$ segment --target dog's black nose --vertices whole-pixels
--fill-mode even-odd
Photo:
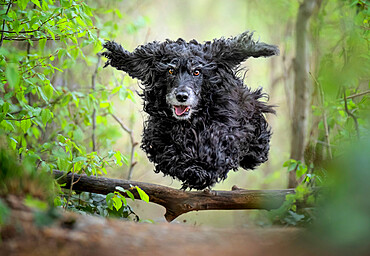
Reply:
[[[177,92],[176,95],[176,99],[180,102],[186,102],[189,96],[187,92],[181,91],[179,92]]]

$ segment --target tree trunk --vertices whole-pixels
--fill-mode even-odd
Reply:
[[[309,20],[312,15],[315,8],[321,4],[321,0],[305,0],[300,4],[296,24],[296,56],[294,62],[295,79],[294,82],[294,100],[292,116],[292,125],[291,148],[290,158],[293,159],[303,161],[304,159],[304,151],[306,143],[308,121],[310,106],[310,101],[311,83],[309,77],[309,64],[310,62],[308,44],[309,44],[308,35]],[[291,171],[289,174],[288,188],[293,188],[297,186],[297,181],[295,171]]]

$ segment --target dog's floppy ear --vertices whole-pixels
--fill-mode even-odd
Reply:
[[[214,59],[220,63],[226,63],[231,69],[250,57],[258,58],[259,57],[267,57],[279,54],[279,50],[277,46],[264,43],[252,40],[253,33],[250,33],[247,31],[233,38],[226,39],[222,38],[220,39],[216,39],[210,44],[211,53]]]
[[[132,52],[127,51],[120,45],[113,41],[108,41],[102,46],[107,50],[101,54],[108,59],[104,67],[110,65],[118,70],[126,71],[131,77],[139,79],[145,82],[150,80],[151,74],[151,68],[153,65],[158,47],[158,43],[155,42],[144,45],[137,48]]]

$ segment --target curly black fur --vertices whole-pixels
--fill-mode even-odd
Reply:
[[[202,189],[209,187],[226,178],[230,170],[237,170],[238,166],[248,169],[254,168],[267,160],[271,133],[263,113],[274,113],[272,107],[261,101],[265,94],[259,89],[253,91],[244,85],[236,73],[240,63],[250,57],[266,57],[279,54],[278,47],[253,41],[252,34],[246,32],[236,37],[227,39],[221,38],[201,44],[194,40],[187,42],[182,39],[176,41],[154,42],[140,46],[130,53],[115,42],[109,41],[103,45],[108,50],[102,54],[109,59],[104,66],[110,65],[142,81],[143,89],[144,111],[150,114],[144,125],[142,148],[147,154],[148,158],[155,164],[155,172],[160,172],[183,181],[183,188]]]

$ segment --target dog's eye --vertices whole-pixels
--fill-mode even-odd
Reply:
[[[169,74],[172,75],[173,75],[175,71],[173,70],[175,69],[170,68],[168,71]]]
[[[199,76],[200,75],[200,71],[196,69],[196,70],[193,71],[193,75],[195,76]]]

